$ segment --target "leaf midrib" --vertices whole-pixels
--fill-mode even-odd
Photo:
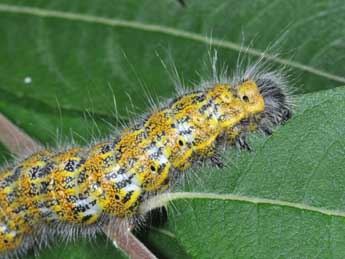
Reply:
[[[141,205],[140,211],[144,213],[150,210],[164,206],[169,202],[176,200],[187,199],[200,199],[230,201],[236,201],[255,204],[272,205],[272,206],[287,207],[300,210],[302,211],[313,212],[329,216],[345,218],[345,211],[334,210],[321,207],[318,207],[302,203],[293,202],[275,199],[262,198],[258,197],[249,196],[234,194],[222,194],[212,193],[190,192],[177,192],[173,193],[165,193],[154,197],[148,200]]]
[[[307,72],[338,82],[345,83],[345,77],[340,76],[297,62],[286,59],[280,58],[274,55],[252,48],[242,46],[236,43],[215,38],[210,38],[197,33],[173,28],[171,27],[154,24],[149,24],[133,21],[95,16],[72,12],[55,11],[47,9],[25,6],[10,5],[4,4],[0,4],[0,12],[10,13],[23,14],[45,18],[54,18],[98,24],[114,27],[122,27],[145,31],[160,33],[203,43],[213,46],[232,50],[245,53],[254,56],[262,58]]]

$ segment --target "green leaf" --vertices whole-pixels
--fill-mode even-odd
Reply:
[[[184,9],[176,0],[147,1],[127,0],[108,1],[26,0],[0,0],[0,111],[33,137],[45,144],[54,145],[71,142],[71,134],[77,143],[88,143],[94,136],[102,137],[112,132],[111,124],[117,125],[121,119],[133,118],[132,105],[140,113],[148,107],[147,91],[155,97],[171,97],[174,87],[169,75],[173,73],[170,63],[174,63],[188,87],[199,80],[198,72],[207,79],[209,72],[203,65],[208,58],[210,46],[218,50],[220,63],[226,63],[231,71],[235,70],[237,59],[255,61],[261,52],[267,50],[265,57],[271,60],[273,68],[285,66],[298,93],[315,92],[300,97],[296,105],[297,116],[270,138],[253,137],[254,154],[230,150],[228,154],[230,166],[223,170],[200,169],[197,176],[190,173],[191,179],[178,191],[234,195],[300,204],[333,211],[342,210],[341,195],[344,147],[342,139],[344,120],[341,116],[343,109],[343,89],[316,92],[345,84],[344,67],[345,3],[341,0],[272,1],[266,0],[227,1],[223,0],[207,1],[186,0],[188,6]],[[278,205],[240,201],[198,198],[174,201],[175,209],[169,210],[169,232],[149,232],[147,245],[163,257],[174,258],[175,250],[179,258],[220,256],[257,257],[277,256],[284,257],[311,257],[319,252],[319,257],[343,257],[342,217],[327,216],[319,212]],[[92,258],[97,253],[98,257],[109,258],[121,255],[100,239],[91,250],[83,240],[65,247],[57,242],[52,249],[43,250],[41,258]],[[114,108],[113,94],[118,108]],[[0,150],[2,156],[6,151]]]
[[[159,228],[153,227],[150,228],[149,231],[138,233],[138,236],[144,243],[158,258],[173,259],[187,259],[191,258],[181,247],[177,241],[175,235],[172,231],[172,227],[166,226],[160,226]]]
[[[0,89],[5,93],[11,94],[20,101],[24,99],[29,100],[31,104],[26,104],[27,108],[40,104],[55,108],[59,106],[62,112],[83,112],[90,109],[97,115],[109,116],[114,112],[112,94],[115,94],[121,116],[125,116],[130,101],[128,95],[140,110],[148,103],[143,94],[141,82],[155,95],[171,96],[172,83],[162,65],[161,60],[167,63],[174,61],[186,82],[198,79],[196,71],[200,71],[208,57],[208,43],[213,42],[213,46],[218,48],[221,59],[231,68],[235,67],[241,47],[244,52],[239,56],[255,58],[260,53],[268,48],[268,55],[273,55],[277,52],[281,53],[281,60],[273,57],[272,64],[283,64],[290,68],[292,76],[300,78],[297,88],[300,92],[311,91],[333,87],[345,82],[343,74],[344,54],[343,38],[344,34],[345,7],[343,0],[302,1],[248,1],[188,1],[188,8],[183,8],[175,1],[138,1],[134,0],[102,1],[72,1],[0,0],[0,21],[3,40],[0,43],[0,58],[4,64],[0,69]],[[31,83],[25,83],[25,79],[31,79]]]

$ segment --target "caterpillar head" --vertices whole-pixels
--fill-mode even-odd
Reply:
[[[242,78],[236,78],[235,83],[238,97],[241,101],[247,112],[247,116],[233,129],[234,134],[242,147],[241,143],[245,143],[245,138],[248,133],[255,131],[260,131],[267,135],[272,134],[272,130],[277,126],[284,124],[292,115],[292,105],[291,96],[287,89],[287,85],[281,74],[277,72],[271,72],[261,73],[254,69],[249,69]],[[237,134],[236,132],[241,132],[241,134]]]

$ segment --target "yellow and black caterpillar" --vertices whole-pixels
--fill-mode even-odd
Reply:
[[[260,131],[267,135],[272,133],[274,127],[283,123],[291,117],[292,111],[290,97],[286,89],[286,83],[279,73],[269,72],[258,73],[255,69],[251,69],[241,77],[232,81],[228,79],[216,79],[211,82],[204,82],[200,89],[182,95],[153,112],[144,119],[123,130],[122,134],[110,137],[106,140],[87,147],[73,147],[63,151],[41,150],[10,167],[1,170],[0,177],[0,256],[6,258],[16,257],[25,254],[28,249],[39,246],[57,235],[66,235],[70,232],[94,233],[104,225],[116,219],[132,220],[140,216],[139,209],[141,204],[148,199],[166,190],[183,175],[185,171],[198,161],[208,159],[217,166],[223,165],[218,157],[219,147],[226,145],[236,145],[250,150],[246,138],[250,132]]]

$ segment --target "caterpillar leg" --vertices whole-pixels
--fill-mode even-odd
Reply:
[[[244,149],[250,152],[254,150],[252,148],[247,141],[246,135],[250,132],[255,131],[255,128],[251,126],[248,122],[244,121],[243,120],[243,125],[237,125],[236,127],[230,128],[226,131],[225,131],[224,137],[227,144],[232,145],[236,145],[240,148]]]
[[[211,156],[210,159],[210,160],[212,164],[213,165],[219,168],[223,168],[224,167],[224,163],[222,162],[220,157],[218,156],[220,155],[215,154]]]
[[[241,148],[246,150],[250,152],[254,151],[253,150],[249,144],[248,143],[246,139],[247,138],[241,137],[237,139],[236,142]]]

